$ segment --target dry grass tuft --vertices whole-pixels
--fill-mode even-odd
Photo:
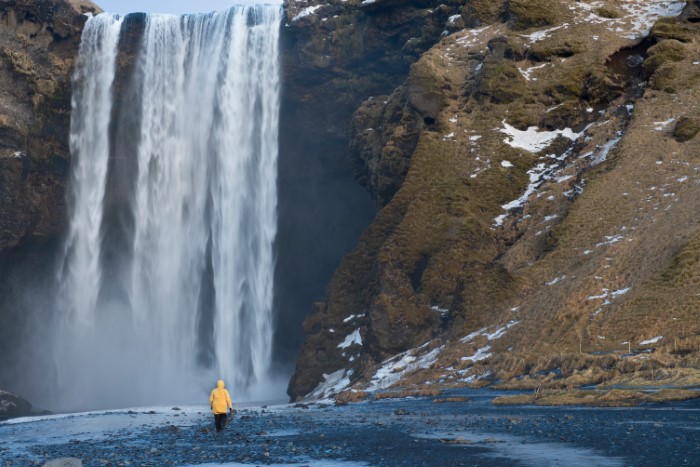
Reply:
[[[397,399],[411,397],[434,397],[438,396],[442,394],[442,390],[435,388],[417,388],[413,389],[406,389],[398,391],[393,391],[374,394],[374,400],[391,399]]]
[[[576,405],[602,407],[625,407],[636,406],[646,403],[655,403],[688,400],[700,397],[700,391],[677,389],[666,389],[651,393],[638,391],[618,389],[613,389],[609,391],[589,391],[573,390],[551,391],[546,390],[528,394],[498,397],[491,402],[495,405],[528,405],[551,406],[572,406]]]
[[[335,399],[335,406],[343,406],[351,403],[355,403],[360,402],[366,399],[369,395],[369,393],[364,391],[353,391],[351,390],[338,394]]]
[[[433,400],[432,402],[435,403],[459,403],[468,402],[470,399],[466,397],[448,397],[446,398],[438,398]]]

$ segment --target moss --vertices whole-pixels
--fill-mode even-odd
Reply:
[[[683,282],[693,275],[700,261],[700,235],[680,249],[660,274],[660,282],[668,284],[678,284]],[[695,133],[697,134],[699,128],[695,120]],[[690,120],[684,117],[679,123],[685,119]]]
[[[679,70],[672,63],[665,63],[655,71],[650,80],[650,87],[655,90],[663,91],[667,93],[674,94],[677,89],[679,74]]]
[[[559,3],[552,0],[509,0],[507,7],[507,16],[512,28],[516,30],[523,30],[531,28],[549,26],[556,24],[559,20]]]
[[[536,42],[529,51],[529,55],[533,60],[540,61],[549,61],[553,58],[560,57],[570,57],[584,51],[586,46],[581,39],[569,37],[561,39],[556,37],[550,37],[550,38]]]
[[[650,33],[650,36],[657,41],[661,41],[665,39],[673,39],[685,43],[691,42],[697,33],[692,27],[686,23],[682,22],[676,17],[667,17],[659,19],[653,27]]]
[[[683,60],[686,56],[687,51],[684,45],[677,41],[671,40],[667,40],[653,46],[648,51],[648,57],[643,64],[643,70],[647,79],[653,75],[656,70],[660,68],[664,64],[670,62],[678,62]]]
[[[445,104],[445,99],[444,94],[441,89],[441,81],[432,63],[427,59],[422,59],[412,65],[409,77],[406,86],[410,100],[422,116],[437,117]]]
[[[462,15],[465,20],[467,27],[474,28],[488,24],[495,23],[505,10],[505,0],[470,0],[464,6]]]
[[[622,15],[618,9],[605,6],[604,7],[598,8],[595,13],[599,16],[604,18],[613,19],[620,18]]]
[[[482,102],[487,101],[506,104],[521,98],[527,93],[527,84],[515,65],[511,61],[503,59],[499,59],[485,61],[481,71],[477,79],[476,90],[476,96],[478,100]]]
[[[489,41],[488,46],[490,53],[496,57],[500,58],[504,58],[515,61],[522,61],[525,57],[525,47],[520,41],[516,41],[514,37],[501,35]]]
[[[697,118],[685,117],[681,117],[678,121],[674,129],[673,134],[674,138],[679,142],[684,142],[688,141],[692,139],[697,135],[700,130],[700,122]]]

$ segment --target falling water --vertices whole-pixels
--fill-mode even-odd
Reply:
[[[63,312],[55,350],[62,408],[73,408],[203,400],[204,389],[212,385],[212,378],[223,377],[238,395],[267,378],[271,352],[274,256],[273,249],[277,226],[277,172],[279,93],[278,38],[281,13],[279,6],[237,6],[225,12],[189,16],[148,15],[131,76],[121,79],[122,86],[114,88],[121,19],[104,14],[89,19],[86,25],[75,75],[71,143],[74,159],[70,203],[71,215],[66,251],[59,276]],[[126,229],[108,223],[108,197],[126,199]],[[132,180],[110,189],[111,170],[131,163]],[[128,133],[114,131],[123,117],[139,123]],[[127,186],[130,193],[111,193]],[[118,250],[110,239],[120,237]]]

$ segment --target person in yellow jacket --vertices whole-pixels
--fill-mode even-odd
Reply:
[[[217,388],[213,389],[210,396],[210,404],[215,420],[216,432],[220,432],[223,430],[226,423],[228,409],[233,409],[229,393],[225,388],[224,381],[220,379],[217,382]]]

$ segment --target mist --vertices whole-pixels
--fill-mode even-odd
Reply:
[[[236,401],[282,400],[303,338],[302,323],[315,301],[324,300],[327,285],[342,256],[350,251],[375,212],[367,192],[355,182],[347,155],[347,141],[328,137],[304,124],[304,109],[285,96],[285,81],[277,82],[280,128],[261,123],[261,114],[270,106],[261,95],[225,123],[225,115],[243,99],[235,97],[223,106],[219,90],[201,95],[221,81],[203,85],[211,76],[223,76],[196,66],[180,79],[174,71],[164,75],[175,80],[166,84],[148,84],[144,51],[150,20],[145,14],[112,19],[113,30],[119,34],[114,63],[112,84],[101,105],[95,99],[97,87],[85,94],[86,104],[74,112],[74,120],[84,118],[84,125],[95,125],[92,145],[101,134],[109,136],[86,152],[104,156],[102,179],[87,192],[77,188],[81,157],[75,150],[68,199],[72,214],[64,238],[29,243],[0,257],[0,268],[7,278],[0,283],[0,386],[30,399],[36,407],[61,412],[151,405],[204,403],[218,378],[223,378]],[[220,203],[212,198],[227,191],[230,204],[243,206],[252,199],[276,199],[272,210],[258,206],[237,210],[239,222],[225,224]],[[262,138],[277,145],[278,165],[267,163],[267,175],[254,167],[260,160]],[[242,150],[253,155],[251,165],[226,168],[216,154]],[[262,229],[267,234],[263,256],[242,258],[239,252],[261,251],[260,233],[254,232],[263,217],[277,222]],[[153,64],[182,66],[192,57],[173,49]],[[94,69],[75,82],[74,99],[80,100],[80,87],[97,74]],[[173,111],[166,121],[150,103],[159,103]],[[176,135],[154,142],[152,138],[168,129],[179,128]],[[74,127],[73,144],[84,144],[85,131]],[[200,35],[196,47],[204,47],[213,35]],[[96,104],[104,112],[98,117],[85,109]],[[232,183],[215,181],[220,173],[229,173]],[[239,239],[227,252],[221,249],[229,238]],[[241,72],[235,86],[254,79]],[[244,135],[252,135],[254,142],[245,150]],[[84,182],[95,178],[95,172],[83,172]],[[254,57],[269,56],[269,51],[257,49]],[[222,128],[219,134],[194,128]],[[278,28],[265,32],[276,40]],[[173,94],[154,96],[155,89]],[[187,78],[200,76],[187,88]],[[262,190],[263,179],[273,184]],[[246,15],[247,25],[257,17]],[[167,170],[168,159],[177,163]]]

